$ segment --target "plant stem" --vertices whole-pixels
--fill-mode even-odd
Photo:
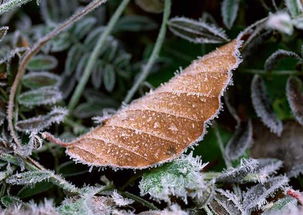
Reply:
[[[95,0],[89,4],[81,10],[76,12],[72,16],[49,33],[43,37],[37,42],[25,53],[19,65],[17,74],[14,81],[10,91],[8,107],[7,114],[8,112],[8,126],[12,137],[17,147],[21,147],[21,143],[14,128],[13,121],[14,104],[16,92],[19,86],[19,84],[25,72],[26,67],[29,61],[34,55],[38,53],[43,46],[50,40],[79,20],[90,12],[95,9],[107,0]]]
[[[31,1],[32,0],[11,0],[7,2],[0,5],[0,15],[1,15],[17,7],[21,7],[20,6],[27,3]]]
[[[110,20],[104,31],[101,35],[94,49],[89,58],[89,60],[84,70],[84,72],[79,83],[78,84],[73,94],[69,104],[68,107],[69,111],[73,110],[77,104],[81,96],[85,86],[92,72],[93,67],[100,53],[100,49],[102,48],[105,43],[107,38],[110,34],[112,31],[119,18],[126,7],[130,0],[123,0],[120,4],[119,6]]]
[[[268,71],[268,72],[264,70],[258,69],[243,69],[241,70],[240,71],[240,72],[253,74],[266,75],[302,75],[302,72],[295,70],[276,70]]]
[[[227,158],[225,154],[225,151],[223,142],[218,128],[216,124],[214,126],[215,136],[216,134],[218,144],[222,155],[226,166],[228,168],[232,167],[231,162]]]
[[[148,207],[150,209],[154,210],[158,210],[158,208],[153,204],[140,197],[135,195],[128,192],[117,191],[121,194],[121,195],[127,198],[134,200],[139,203],[143,205],[144,206]]]
[[[171,0],[165,0],[165,2],[163,18],[161,26],[156,43],[153,50],[151,55],[147,63],[143,68],[143,70],[136,81],[132,87],[129,91],[126,97],[123,102],[125,104],[129,103],[132,98],[143,81],[146,79],[150,72],[152,67],[154,64],[158,56],[164,40],[166,32],[166,28],[168,19],[170,15],[171,5]]]

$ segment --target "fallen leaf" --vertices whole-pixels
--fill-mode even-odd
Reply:
[[[178,157],[189,147],[201,140],[205,134],[206,126],[218,113],[221,106],[220,98],[230,81],[231,77],[231,70],[236,69],[240,62],[239,55],[239,41],[235,40],[225,45],[195,61],[181,73],[165,84],[141,98],[134,101],[128,106],[124,107],[100,126],[75,140],[68,143],[64,143],[56,139],[46,132],[42,135],[50,141],[63,145],[67,148],[67,154],[75,160],[89,165],[98,166],[107,166],[125,168],[145,168],[169,161]]]

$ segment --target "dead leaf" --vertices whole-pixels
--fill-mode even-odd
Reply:
[[[97,166],[106,166],[126,168],[144,168],[159,164],[174,159],[179,156],[189,147],[201,140],[204,135],[206,124],[217,115],[221,104],[220,98],[231,79],[231,70],[235,69],[240,62],[238,50],[240,43],[236,40],[227,44],[195,61],[180,74],[173,78],[168,82],[145,96],[132,102],[129,106],[123,108],[100,126],[94,129],[88,133],[71,142],[65,144],[53,138],[50,134],[44,133],[45,138],[63,145],[67,148],[67,153],[72,158],[82,163]]]

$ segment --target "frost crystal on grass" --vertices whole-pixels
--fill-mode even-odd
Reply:
[[[251,86],[251,95],[253,106],[255,110],[257,115],[261,118],[262,122],[274,133],[280,136],[283,129],[283,125],[281,121],[277,117],[274,112],[271,105],[270,100],[266,92],[265,84],[263,80],[260,76],[256,75],[255,75],[252,81]]]
[[[196,43],[220,43],[228,41],[228,39],[223,29],[216,27],[213,25],[200,21],[198,21],[182,17],[175,17],[171,19],[170,19],[168,25],[169,23],[169,29],[176,35],[191,42]]]
[[[174,196],[182,198],[185,203],[187,203],[187,197],[198,198],[202,196],[202,193],[206,186],[203,179],[203,176],[200,171],[206,166],[203,164],[199,157],[194,158],[191,153],[190,155],[184,155],[181,157],[170,163],[165,164],[159,168],[153,169],[149,172],[144,174],[139,186],[141,194],[142,195],[150,194],[149,195],[156,200],[163,200],[170,203],[170,196]]]

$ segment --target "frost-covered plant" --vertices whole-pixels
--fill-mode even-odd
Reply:
[[[158,200],[163,200],[170,203],[170,197],[173,196],[179,197],[186,203],[188,202],[187,198],[190,197],[194,198],[198,198],[202,197],[204,189],[206,188],[203,175],[201,172],[206,164],[202,164],[200,157],[195,157],[191,154],[187,155],[184,155],[172,162],[164,165],[160,167],[149,172],[145,173],[140,182],[139,186],[141,195],[149,194],[153,199]]]

